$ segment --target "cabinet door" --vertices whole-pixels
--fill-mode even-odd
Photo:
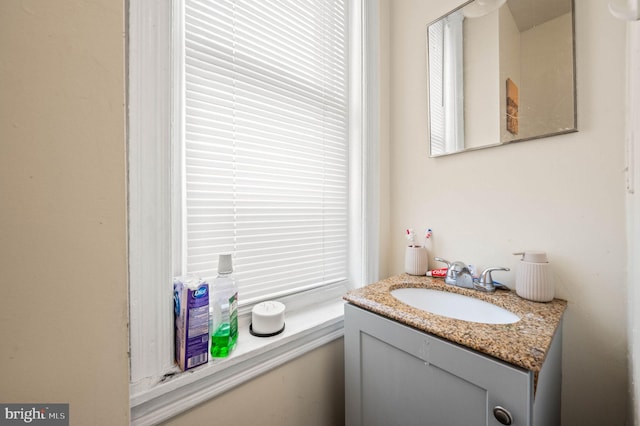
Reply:
[[[502,407],[509,412],[513,420],[511,425],[530,426],[531,419],[532,374],[526,371],[393,321],[351,305],[345,305],[345,368],[346,390],[346,424],[368,426],[408,426],[412,425],[463,426],[502,425],[494,416],[494,407]]]

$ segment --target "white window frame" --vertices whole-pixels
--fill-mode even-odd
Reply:
[[[172,0],[129,0],[128,61],[129,262],[130,312],[130,403],[132,424],[156,424],[343,335],[343,287],[317,289],[303,296],[292,296],[287,299],[286,331],[276,339],[241,338],[232,356],[182,374],[177,372],[173,360],[172,292],[169,284],[166,292],[157,292],[158,282],[172,282],[172,259],[179,255],[173,243],[179,237],[172,234],[172,192],[175,185],[172,166],[176,153],[172,152],[172,97],[179,95],[171,84],[174,73],[171,56],[174,4]],[[358,189],[350,196],[350,260],[350,289],[378,280],[378,163],[378,48],[379,8],[377,0],[349,0],[351,24],[354,28],[349,48],[362,52],[350,66],[350,97],[357,100],[350,106],[350,141],[350,186]],[[240,314],[240,335],[248,336],[249,307]]]

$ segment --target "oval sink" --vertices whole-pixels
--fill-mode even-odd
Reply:
[[[520,320],[520,317],[505,309],[487,302],[471,297],[449,292],[423,288],[401,288],[390,291],[393,296],[404,303],[427,312],[451,318],[472,322],[494,324],[507,324],[514,323]]]

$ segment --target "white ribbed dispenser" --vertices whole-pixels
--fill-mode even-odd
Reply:
[[[516,275],[516,291],[517,295],[525,299],[537,302],[548,302],[554,299],[555,291],[553,278],[547,256],[545,252],[533,251],[526,251],[513,254],[522,256]]]

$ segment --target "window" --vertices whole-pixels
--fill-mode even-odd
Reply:
[[[346,283],[348,278],[348,237],[349,145],[347,2],[343,0],[319,0],[312,2],[219,1],[185,0],[183,36],[176,43],[184,87],[177,111],[182,126],[178,136],[182,158],[175,168],[182,171],[180,217],[175,221],[182,236],[182,253],[176,274],[193,273],[211,281],[216,275],[218,253],[234,253],[234,274],[239,281],[241,305],[337,283]]]
[[[431,155],[438,155],[458,151],[464,149],[464,124],[463,71],[464,67],[463,52],[463,26],[464,14],[459,10],[430,25],[427,30],[427,34],[430,102],[429,100],[431,148]]]
[[[348,289],[375,280],[377,273],[377,206],[376,189],[377,139],[375,120],[377,109],[376,58],[377,2],[369,0],[318,1],[181,1],[131,0],[129,19],[129,245],[131,373],[130,398],[133,424],[154,424],[342,335],[342,294]],[[176,374],[173,355],[172,277],[178,273],[198,273],[208,277],[215,276],[217,253],[232,251],[240,286],[241,313],[239,346],[230,358],[200,367],[187,374]],[[288,330],[276,339],[249,339],[247,329],[251,303],[268,297],[286,301]]]

